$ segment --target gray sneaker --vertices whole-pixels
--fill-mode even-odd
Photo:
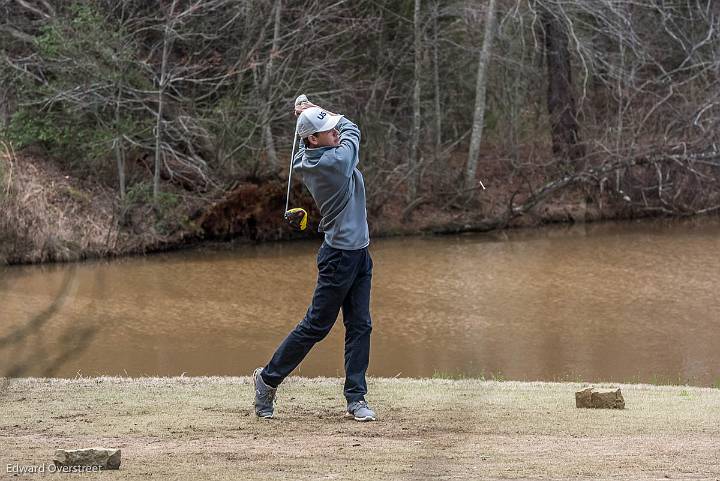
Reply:
[[[374,411],[370,408],[365,400],[353,402],[348,404],[347,411],[345,416],[349,418],[353,418],[357,421],[363,422],[368,421],[376,421],[376,415]]]
[[[261,376],[262,368],[257,368],[253,374],[253,378],[255,390],[255,411],[257,416],[261,418],[272,418],[274,413],[273,403],[277,389],[266,385]]]

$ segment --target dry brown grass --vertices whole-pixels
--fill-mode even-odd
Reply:
[[[165,219],[144,199],[125,205],[113,189],[92,179],[78,179],[66,174],[51,160],[28,151],[16,155],[11,145],[0,141],[0,264],[31,263],[79,260],[89,258],[132,254],[164,249],[182,245],[189,231],[179,222],[193,206],[186,202],[180,202],[177,208],[167,213],[173,218]],[[160,228],[164,221],[169,227]]]
[[[102,378],[68,379],[9,379],[0,401],[0,466],[4,477],[7,464],[36,465],[51,460],[54,449],[100,445],[123,448],[123,462],[119,472],[104,474],[115,479],[456,479],[517,478],[720,479],[720,391],[715,389],[671,386],[621,385],[628,407],[623,411],[575,409],[574,394],[582,385],[570,383],[534,383],[456,380],[369,379],[370,401],[381,419],[374,423],[358,423],[343,419],[342,379],[291,377],[281,386],[275,420],[257,420],[253,414],[250,378]],[[28,475],[12,479],[35,479],[39,475]],[[96,477],[95,472],[74,477]]]
[[[16,155],[11,146],[2,142],[0,146],[0,170],[3,174],[0,179],[0,263],[57,261],[76,260],[89,255],[104,255],[112,250],[108,236],[113,224],[113,204],[111,198],[87,191],[75,180],[65,175],[49,162]]]

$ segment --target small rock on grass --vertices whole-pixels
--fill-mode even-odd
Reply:
[[[598,390],[592,387],[590,387],[575,393],[576,403],[576,408],[594,408],[617,409],[624,409],[625,405],[623,397],[620,389],[610,390]]]
[[[55,451],[55,455],[53,461],[56,466],[98,466],[102,469],[119,469],[121,461],[121,450],[97,447],[83,449],[67,450],[59,449]]]

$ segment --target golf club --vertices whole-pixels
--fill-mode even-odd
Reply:
[[[285,219],[292,228],[299,231],[304,231],[307,227],[308,213],[302,208],[295,208],[289,209],[289,200],[293,167],[293,162],[297,140],[297,122],[296,124],[293,139],[293,146],[291,152],[289,174],[284,217]],[[295,104],[296,107],[308,102],[308,98],[304,94],[297,97]]]

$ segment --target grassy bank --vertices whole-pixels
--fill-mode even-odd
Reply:
[[[121,200],[115,188],[91,178],[80,178],[39,153],[15,154],[7,144],[0,144],[0,265],[68,261],[156,252],[195,246],[204,242],[233,240],[253,242],[319,237],[317,226],[320,216],[306,188],[297,183],[292,194],[293,201],[309,210],[309,227],[304,233],[294,233],[282,219],[286,191],[285,179],[238,183],[236,187],[198,194],[187,192],[177,186],[167,185],[157,200],[153,200],[151,185],[146,182],[136,183]],[[637,218],[663,214],[658,211],[646,211],[606,202],[589,202],[583,189],[569,188],[525,213],[501,223],[507,204],[508,188],[491,187],[476,199],[479,204],[452,203],[430,196],[408,213],[402,196],[382,202],[379,207],[369,204],[369,222],[372,238],[387,236],[484,231],[508,227],[532,227],[547,223],[568,223]]]
[[[51,461],[54,449],[96,446],[121,447],[124,453],[121,470],[100,476],[116,479],[385,479],[576,478],[658,479],[667,478],[720,479],[720,390],[679,386],[621,385],[627,405],[624,411],[575,409],[573,393],[583,385],[572,383],[533,383],[462,380],[369,379],[369,400],[381,419],[375,423],[359,423],[343,419],[342,379],[290,377],[280,389],[275,420],[257,420],[252,411],[252,390],[249,378],[105,378],[64,379],[11,379],[3,384],[0,413],[0,478],[6,477],[6,464],[37,465]],[[42,475],[30,474],[11,479],[34,479]],[[97,473],[71,475],[97,479]]]

